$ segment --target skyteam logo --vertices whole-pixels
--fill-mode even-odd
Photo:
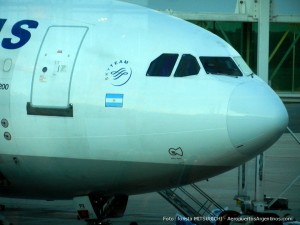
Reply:
[[[116,61],[109,66],[106,71],[105,76],[106,76],[105,80],[110,81],[110,83],[114,86],[121,86],[127,83],[130,79],[132,74],[132,70],[127,60],[118,60],[120,61]]]

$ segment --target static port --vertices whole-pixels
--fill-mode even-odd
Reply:
[[[7,120],[6,119],[2,119],[1,121],[1,125],[5,128],[7,128],[9,124]]]
[[[7,140],[11,140],[11,134],[9,132],[5,132],[4,134],[4,138]]]

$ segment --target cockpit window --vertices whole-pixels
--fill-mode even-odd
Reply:
[[[189,54],[185,54],[183,55],[182,55],[181,59],[174,75],[176,77],[182,77],[187,76],[196,75],[199,73],[200,69],[199,63],[198,63],[196,58],[193,56]]]
[[[236,56],[238,57],[234,57],[234,59],[236,63],[242,72],[246,75],[252,75],[253,73],[253,72],[247,64],[243,59],[241,56]]]
[[[149,67],[147,72],[147,76],[154,76],[169,77],[171,74],[173,70],[175,64],[179,55],[180,54],[163,54],[161,55],[152,61]]]
[[[235,63],[231,57],[202,57],[204,56],[200,57],[200,61],[201,61],[207,74],[223,75],[236,76],[240,76],[244,75],[242,73]]]

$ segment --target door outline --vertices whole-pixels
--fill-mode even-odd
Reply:
[[[83,42],[89,29],[87,26],[66,26],[52,25],[54,26],[49,26],[46,31],[40,46],[36,59],[33,72],[31,85],[30,102],[27,102],[27,114],[30,115],[54,116],[73,117],[73,106],[71,102],[70,104],[70,95],[74,69],[77,61],[78,55],[80,51]],[[36,71],[37,69],[38,62],[41,56],[41,52],[47,36],[51,28],[84,28],[85,30],[83,33],[82,37],[77,48],[75,56],[73,61],[68,85],[67,96],[67,100],[68,104],[66,107],[46,106],[40,106],[32,104],[33,100],[33,93],[35,81],[35,79],[37,75]]]

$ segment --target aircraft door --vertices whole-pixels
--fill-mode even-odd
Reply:
[[[70,92],[72,77],[78,54],[82,43],[88,30],[88,27],[70,26],[51,26],[47,30],[41,45],[37,58],[33,76],[30,103],[27,104],[27,113],[31,115],[60,116],[66,116],[73,117],[73,110],[72,105],[70,102]]]
[[[15,57],[16,59],[15,52],[5,51],[0,52],[0,121],[1,119],[0,132],[3,138],[0,138],[0,146],[1,151],[5,150],[14,151],[11,149],[15,147],[6,141],[10,141],[13,134],[11,132],[12,123],[11,118],[11,86],[12,80],[15,61],[14,62]],[[4,174],[1,178],[1,171],[0,174],[0,186],[2,186],[2,181],[4,182],[3,184],[7,184],[4,179]]]
[[[12,55],[8,56],[9,54],[8,52],[7,52],[0,53],[0,113],[2,118],[8,118],[10,114],[10,92],[12,77],[14,64]]]

